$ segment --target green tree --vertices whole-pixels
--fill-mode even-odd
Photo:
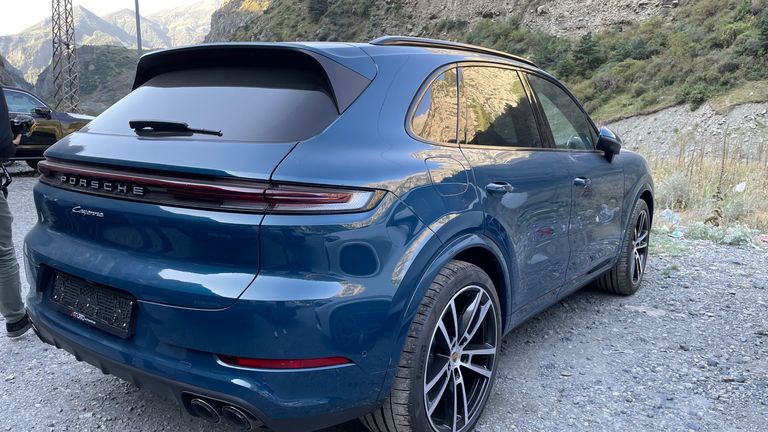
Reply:
[[[735,21],[741,21],[746,17],[751,14],[752,6],[752,0],[743,0],[736,12]]]
[[[643,60],[650,57],[650,52],[645,41],[640,36],[626,40],[619,40],[614,47],[611,59],[618,62],[628,59]]]
[[[603,58],[597,42],[593,38],[591,32],[582,36],[573,51],[573,60],[575,72],[584,76],[590,76],[594,70],[598,68],[603,63]]]
[[[762,14],[763,15],[758,23],[758,40],[761,50],[764,54],[768,54],[768,12]]]
[[[319,21],[322,16],[327,12],[328,8],[328,0],[309,0],[308,7],[309,17],[315,22]]]

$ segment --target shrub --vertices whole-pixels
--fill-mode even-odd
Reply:
[[[618,79],[614,76],[610,75],[600,75],[594,78],[594,86],[598,91],[603,92],[619,88],[619,83]]]
[[[723,46],[728,47],[732,45],[737,40],[738,36],[747,32],[751,29],[750,23],[742,22],[735,22],[737,23],[730,24],[723,27],[719,34],[720,41]]]
[[[642,95],[639,99],[640,107],[644,109],[654,105],[658,103],[660,98],[659,94],[653,92],[649,92]]]
[[[469,22],[464,20],[448,19],[442,19],[435,24],[434,29],[437,33],[452,33],[464,31],[469,26]]]
[[[758,36],[757,40],[760,47],[762,53],[768,53],[768,12],[764,12],[761,18],[758,23]]]
[[[731,193],[725,200],[722,206],[724,220],[728,224],[743,223],[751,219],[755,215],[758,202],[752,194],[744,193]]]
[[[308,7],[308,12],[311,19],[316,22],[327,12],[328,8],[328,0],[309,0]]]
[[[632,92],[635,97],[639,97],[648,92],[650,90],[649,89],[646,85],[642,84],[637,84],[632,87]]]
[[[693,84],[686,82],[678,90],[674,99],[679,103],[690,103],[692,111],[697,109],[711,97],[714,92],[710,86],[704,83],[700,82]]]
[[[693,187],[689,178],[683,172],[675,172],[659,182],[656,196],[660,203],[665,208],[669,208],[677,211],[686,209],[689,205],[693,197],[694,193]]]
[[[725,231],[721,228],[712,226],[701,222],[697,222],[689,226],[686,230],[684,234],[687,239],[694,240],[708,240],[720,243],[725,237]]]
[[[726,60],[719,64],[717,69],[718,73],[722,74],[731,73],[737,71],[741,64],[733,60]]]
[[[736,21],[740,21],[752,14],[752,0],[743,0],[736,12],[735,19]]]
[[[611,60],[617,61],[621,61],[628,59],[643,60],[649,58],[651,53],[645,41],[639,37],[635,37],[628,40],[619,40],[617,44],[613,47],[613,52],[611,56]]]
[[[722,242],[729,245],[742,246],[749,245],[753,243],[753,239],[752,235],[750,231],[747,227],[740,226],[736,226],[728,229],[723,237]]]

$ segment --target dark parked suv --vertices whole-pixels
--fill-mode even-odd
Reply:
[[[492,390],[503,335],[552,304],[588,284],[627,296],[638,290],[647,260],[654,187],[645,159],[620,148],[620,139],[607,129],[599,130],[563,84],[525,59],[477,47],[425,39],[386,37],[364,44],[330,43],[246,43],[193,46],[145,54],[138,66],[133,92],[82,129],[50,147],[40,165],[41,178],[34,191],[39,221],[26,238],[24,255],[31,291],[27,304],[40,338],[103,370],[177,400],[193,414],[211,422],[225,421],[243,430],[265,426],[278,431],[308,431],[360,417],[371,431],[469,431],[475,425]]]
[[[52,109],[39,98],[28,91],[16,88],[2,88],[8,105],[11,119],[20,114],[32,115],[37,123],[37,129],[28,137],[23,137],[21,142],[17,149],[16,154],[11,160],[25,160],[31,167],[36,168],[39,160],[42,160],[44,151],[61,138],[81,128],[94,117],[80,114],[57,112]]]

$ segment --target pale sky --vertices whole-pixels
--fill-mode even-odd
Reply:
[[[52,12],[52,0],[0,0],[0,35],[16,34],[50,16]],[[134,10],[135,0],[73,0],[73,5],[80,5],[100,16],[126,8]],[[142,16],[146,16],[164,10],[187,4],[196,3],[200,0],[140,0],[139,9]]]

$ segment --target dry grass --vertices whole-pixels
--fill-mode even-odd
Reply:
[[[240,3],[239,10],[243,12],[249,12],[260,13],[264,11],[270,4],[270,0],[245,0]]]
[[[677,159],[657,158],[652,155],[645,155],[652,169],[656,186],[657,208],[659,212],[669,207],[682,215],[683,224],[691,224],[701,222],[723,226],[747,226],[768,233],[768,167],[765,161],[742,161],[736,155],[717,158],[688,152],[683,154]],[[737,185],[746,183],[745,189],[740,193],[737,189]]]
[[[713,98],[710,102],[711,106],[719,113],[723,114],[727,113],[730,109],[736,106],[747,103],[758,103],[768,101],[768,80],[756,81],[747,82],[722,95]]]

